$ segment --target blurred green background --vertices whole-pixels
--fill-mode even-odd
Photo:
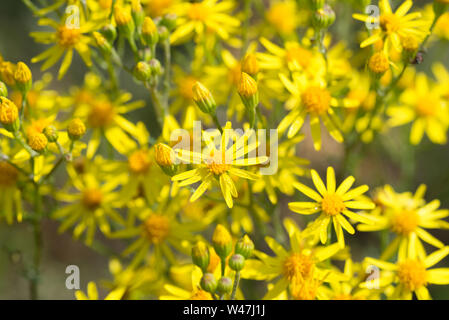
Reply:
[[[440,199],[443,208],[449,208],[449,145],[440,146],[432,144],[426,139],[417,147],[411,147],[408,142],[409,127],[391,130],[388,136],[379,139],[374,143],[363,147],[364,159],[352,172],[359,184],[368,183],[372,189],[387,183],[392,185],[398,192],[415,191],[419,184],[423,183],[428,186],[425,200]],[[65,271],[67,266],[73,264],[79,266],[81,275],[81,289],[85,292],[88,281],[110,278],[108,267],[108,259],[95,251],[72,239],[70,233],[57,234],[58,223],[50,220],[44,220],[44,253],[41,278],[40,299],[74,299],[74,291],[66,289],[65,284],[66,276]],[[28,281],[23,277],[24,266],[32,259],[33,240],[31,227],[25,224],[8,227],[2,224],[0,228],[0,299],[29,299]],[[35,79],[41,76],[40,65],[32,65],[30,59],[44,50],[46,46],[34,43],[28,33],[40,29],[37,25],[37,20],[19,0],[2,0],[2,8],[0,12],[0,53],[6,60],[23,61],[30,65]],[[312,166],[322,174],[328,165],[341,169],[343,150],[341,146],[326,136],[323,143],[326,151],[318,152],[314,151],[311,140],[307,139],[298,146],[298,156],[311,160]],[[352,39],[351,48],[357,49],[353,31],[361,27],[352,20],[348,6],[342,6],[336,1],[337,22],[332,29],[337,38]],[[378,257],[377,235],[368,233],[358,233],[357,237],[346,237],[356,260],[370,255]],[[51,88],[66,93],[71,86],[81,84],[86,69],[80,58],[75,55],[72,66],[62,82],[53,81]],[[422,64],[416,67],[418,71],[429,72],[432,61],[438,60],[448,65],[449,43],[441,41],[431,47]],[[137,85],[128,77],[126,82],[122,81],[123,87],[133,93],[136,99],[148,100],[142,87]],[[430,286],[431,294],[436,299],[449,299],[449,286]],[[153,124],[147,109],[131,114],[131,120],[144,119],[151,132]],[[449,232],[432,231],[433,235],[449,245]],[[120,252],[122,246],[116,242],[100,239],[115,252]],[[281,204],[281,213],[283,217],[292,216],[286,205],[284,198]],[[449,266],[448,258],[437,267]],[[49,71],[56,74],[58,64]],[[307,125],[305,126],[306,136],[310,136]],[[427,1],[415,1],[415,3],[423,4]],[[395,6],[403,1],[393,1]],[[261,293],[251,298],[261,297]]]

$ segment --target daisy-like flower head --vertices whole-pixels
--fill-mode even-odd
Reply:
[[[413,5],[412,0],[405,0],[394,13],[388,0],[379,0],[380,16],[376,17],[360,14],[353,14],[353,18],[361,21],[379,25],[380,32],[376,32],[371,36],[362,42],[360,46],[363,48],[376,43],[376,42],[383,41],[384,45],[384,50],[388,53],[392,48],[399,52],[401,52],[403,48],[401,42],[409,37],[412,37],[421,41],[428,34],[428,21],[421,19],[421,12],[408,13]]]
[[[363,231],[373,231],[388,230],[396,234],[396,236],[382,254],[381,259],[388,259],[397,252],[402,260],[409,256],[417,256],[421,258],[426,254],[421,240],[438,248],[442,248],[445,245],[424,229],[449,229],[449,223],[441,219],[449,216],[449,210],[438,209],[440,205],[440,200],[434,200],[427,204],[423,198],[426,189],[426,185],[421,185],[414,194],[408,192],[398,193],[390,186],[388,185],[379,191],[376,200],[379,204],[378,208],[369,217],[375,222],[369,225],[363,224],[358,225],[358,230]]]
[[[328,238],[328,229],[329,223],[333,223],[338,242],[341,247],[345,247],[345,242],[342,228],[351,234],[355,234],[355,230],[344,216],[356,221],[370,224],[371,220],[367,217],[353,212],[349,209],[373,209],[375,206],[373,202],[359,198],[369,189],[367,185],[363,185],[351,190],[350,189],[355,181],[354,177],[350,176],[343,181],[337,189],[336,186],[335,174],[332,167],[328,167],[327,172],[327,187],[314,169],[311,170],[312,180],[319,193],[304,185],[298,182],[294,184],[294,187],[307,196],[314,200],[314,202],[295,202],[289,203],[289,208],[293,211],[300,214],[308,215],[321,212],[320,216],[303,232],[306,234],[314,234],[319,235],[320,239],[323,244],[327,242]]]
[[[91,55],[89,45],[93,43],[91,37],[86,34],[101,28],[101,22],[87,21],[82,13],[80,17],[80,26],[65,24],[69,19],[65,15],[60,22],[55,21],[49,18],[41,18],[37,24],[52,27],[55,31],[45,31],[33,32],[29,35],[34,38],[36,42],[47,44],[55,44],[31,60],[34,63],[44,60],[46,60],[40,69],[45,70],[51,67],[64,55],[57,78],[61,79],[68,70],[71,64],[73,56],[73,51],[76,50],[87,66],[91,66]]]
[[[431,268],[443,259],[449,254],[449,247],[445,246],[429,255],[419,258],[415,256],[411,256],[407,258],[400,258],[395,264],[382,260],[371,258],[366,258],[365,263],[377,266],[384,271],[380,278],[380,282],[381,286],[386,286],[392,284],[397,284],[388,299],[412,299],[414,293],[419,300],[430,300],[431,298],[427,285],[432,284],[445,285],[449,284],[449,268]]]
[[[314,147],[317,151],[321,149],[321,128],[320,119],[324,123],[330,134],[336,141],[343,142],[343,137],[337,126],[341,122],[334,112],[333,107],[338,105],[337,99],[333,98],[328,88],[324,85],[323,81],[318,81],[312,82],[307,80],[304,76],[297,73],[293,73],[293,82],[281,73],[279,77],[291,95],[285,105],[287,109],[291,110],[287,116],[282,120],[278,126],[279,132],[285,132],[288,128],[287,137],[291,138],[296,135],[303,125],[307,115],[310,115],[310,123]]]
[[[250,152],[254,151],[259,146],[260,141],[257,142],[254,135],[254,131],[248,130],[238,139],[233,130],[231,129],[225,129],[218,147],[215,144],[213,135],[203,131],[203,138],[206,142],[206,147],[201,154],[184,150],[176,149],[175,151],[181,151],[177,155],[181,160],[190,162],[192,159],[197,164],[197,168],[177,175],[172,178],[173,181],[181,181],[178,186],[187,186],[202,181],[200,185],[192,195],[189,201],[195,201],[218,181],[224,198],[229,208],[233,208],[233,198],[238,196],[236,187],[231,175],[242,178],[253,180],[257,180],[259,176],[248,171],[237,168],[243,166],[254,166],[265,162],[269,159],[265,156],[258,156],[250,158],[245,158]],[[229,128],[230,122],[226,127]]]
[[[286,0],[288,1],[277,1],[272,3],[266,14],[266,18],[270,25],[271,25],[281,34],[286,34],[288,35],[293,33],[299,25],[301,21],[297,7],[296,1]]]
[[[216,34],[221,38],[225,40],[229,38],[230,34],[235,32],[237,27],[240,25],[240,21],[232,16],[231,12],[235,5],[234,1],[228,0],[221,1],[213,0],[204,0],[200,2],[190,3],[185,2],[173,7],[173,12],[179,17],[177,20],[177,27],[171,35],[170,38],[171,43],[176,44],[190,38],[194,33],[197,37],[197,40],[201,41],[206,34]]]
[[[275,299],[289,288],[292,293],[296,293],[298,299],[301,294],[301,291],[306,289],[300,287],[313,285],[311,281],[326,282],[344,280],[345,276],[325,264],[321,263],[336,255],[341,249],[338,243],[327,246],[315,246],[305,240],[296,224],[290,219],[284,219],[284,226],[289,234],[290,249],[286,249],[274,239],[270,237],[265,237],[266,243],[275,254],[274,257],[256,250],[254,253],[258,260],[254,259],[248,259],[242,274],[242,278],[261,280],[275,280],[274,285],[267,293],[263,299]]]
[[[387,108],[387,113],[390,117],[388,124],[392,126],[398,126],[413,122],[410,134],[410,142],[415,145],[420,143],[425,132],[433,143],[441,144],[445,144],[447,140],[446,133],[449,126],[449,111],[448,106],[441,95],[445,94],[432,83],[429,80],[425,74],[418,74],[416,77],[416,87],[405,90],[400,97],[400,106]]]
[[[59,228],[59,232],[63,232],[75,225],[73,232],[74,237],[78,238],[84,233],[86,233],[85,241],[87,245],[91,245],[94,239],[96,229],[98,226],[103,234],[109,235],[111,230],[110,220],[120,225],[124,225],[125,221],[115,209],[116,207],[117,194],[114,190],[117,184],[101,181],[92,174],[87,173],[81,176],[71,176],[71,182],[75,188],[80,192],[74,193],[62,191],[57,193],[56,198],[62,201],[70,203],[69,205],[60,208],[54,212],[53,218],[63,220]],[[72,172],[68,171],[69,175]]]

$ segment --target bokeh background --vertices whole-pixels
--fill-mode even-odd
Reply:
[[[388,137],[383,136],[374,143],[363,147],[364,158],[354,169],[352,173],[360,184],[367,183],[372,189],[387,183],[392,185],[396,191],[414,191],[422,182],[428,186],[425,200],[440,199],[442,208],[449,208],[449,145],[434,145],[426,139],[417,147],[412,147],[408,142],[409,126],[390,130]],[[55,221],[45,220],[43,225],[44,247],[40,291],[40,299],[74,299],[74,291],[66,288],[65,283],[67,275],[65,271],[68,265],[76,265],[80,267],[81,281],[81,288],[84,292],[89,281],[110,278],[108,267],[108,258],[100,253],[105,248],[88,248],[81,243],[73,240],[70,233],[58,234],[57,229],[58,225]],[[32,228],[25,224],[17,224],[11,227],[0,224],[0,299],[29,299],[28,281],[23,274],[24,267],[32,258],[33,243]],[[6,60],[26,62],[32,69],[33,77],[37,79],[41,77],[40,65],[32,65],[30,59],[44,50],[45,46],[34,43],[29,33],[38,29],[37,20],[20,0],[0,0],[0,52]],[[308,139],[298,145],[298,155],[311,160],[312,166],[322,174],[327,166],[333,166],[337,169],[342,167],[343,148],[327,136],[322,144],[326,146],[322,152],[316,152],[313,148],[312,141]],[[357,46],[354,30],[359,30],[360,26],[351,17],[349,6],[342,5],[342,1],[335,1],[337,20],[331,31],[337,39],[347,39],[349,47],[355,50]],[[378,256],[377,235],[368,233],[358,233],[357,237],[346,237],[356,260],[368,255]],[[87,70],[79,57],[75,55],[72,65],[63,81],[52,81],[51,89],[67,93],[71,86],[82,84],[84,74]],[[430,72],[431,62],[437,60],[449,67],[449,43],[442,40],[431,47],[422,64],[416,67],[417,71]],[[123,88],[133,93],[135,99],[141,99],[149,103],[146,92],[127,75],[121,75]],[[142,120],[151,132],[155,131],[153,119],[148,107],[131,114],[131,121]],[[449,286],[429,286],[434,299],[449,299]],[[118,253],[123,249],[123,245],[115,241],[100,239],[111,252]],[[288,210],[286,197],[280,204],[281,216],[297,217]],[[449,232],[431,232],[445,244],[449,244]],[[261,297],[262,293],[248,292],[247,298]],[[437,266],[449,267],[448,258]],[[432,1],[413,1],[420,6]],[[56,74],[58,64],[49,71]],[[306,136],[311,136],[307,131],[310,126],[304,126]],[[403,1],[392,1],[394,6]]]

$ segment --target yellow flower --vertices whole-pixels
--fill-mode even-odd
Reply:
[[[447,140],[446,133],[449,126],[449,112],[447,103],[443,102],[441,90],[436,90],[434,84],[430,82],[425,74],[418,74],[416,78],[416,87],[407,89],[401,94],[400,99],[401,106],[387,108],[387,113],[390,117],[388,124],[393,127],[403,125],[410,122],[413,122],[410,135],[410,142],[415,145],[420,143],[425,132],[433,143],[441,144],[445,144]]]
[[[312,169],[311,172],[313,182],[319,193],[304,185],[298,182],[294,184],[295,188],[316,202],[293,202],[289,203],[289,208],[293,211],[300,214],[309,215],[319,212],[321,212],[320,216],[303,232],[307,234],[317,234],[324,245],[328,240],[328,227],[331,222],[333,223],[338,242],[341,247],[345,247],[345,242],[342,227],[351,234],[355,234],[355,230],[344,216],[356,221],[370,224],[371,220],[365,216],[353,212],[348,209],[372,209],[376,206],[370,201],[360,199],[360,196],[369,189],[367,185],[363,185],[351,190],[350,189],[355,181],[354,177],[350,176],[343,181],[337,189],[336,186],[335,174],[332,167],[328,167],[327,172],[327,187],[323,182],[316,171]]]
[[[285,219],[284,224],[289,236],[291,249],[287,250],[274,239],[267,236],[265,240],[267,244],[276,256],[272,257],[262,252],[256,250],[254,253],[258,259],[248,259],[242,272],[242,278],[248,279],[265,280],[271,280],[276,279],[274,285],[262,299],[274,299],[283,293],[287,288],[294,289],[304,284],[304,281],[316,280],[321,281],[340,281],[345,279],[345,276],[331,268],[323,262],[332,257],[341,250],[340,246],[336,243],[328,246],[315,246],[306,241],[296,225],[291,219]]]
[[[331,93],[322,81],[315,82],[309,82],[304,76],[297,73],[293,73],[293,82],[282,74],[279,75],[280,79],[291,95],[285,105],[288,110],[291,110],[278,125],[279,132],[284,133],[288,128],[287,137],[291,138],[296,135],[303,125],[307,115],[310,115],[310,123],[312,136],[314,143],[314,147],[317,151],[321,149],[321,126],[320,121],[321,119],[332,137],[339,142],[343,142],[343,137],[337,126],[340,122],[338,117],[333,110],[333,107],[338,105],[338,101],[332,97]]]
[[[384,286],[393,283],[397,284],[389,299],[412,299],[414,293],[419,300],[427,300],[431,299],[427,286],[431,284],[445,285],[449,284],[449,268],[437,268],[429,269],[439,262],[449,254],[449,247],[445,246],[429,255],[419,258],[412,256],[408,258],[399,259],[396,264],[385,261],[372,258],[366,258],[365,261],[367,264],[371,264],[385,270],[384,275],[381,274],[380,281]]]
[[[80,290],[75,291],[75,296],[77,300],[99,300],[99,297],[97,287],[95,283],[96,282],[91,281],[88,283],[87,290],[87,295],[83,292]],[[103,299],[106,300],[121,300],[124,294],[124,289],[120,288],[107,293],[109,294]]]
[[[289,1],[279,1],[272,3],[266,14],[266,18],[271,25],[281,34],[292,34],[299,25],[300,21],[298,14],[296,2],[287,0]]]
[[[215,34],[226,41],[231,33],[235,33],[237,29],[236,28],[240,25],[240,21],[232,16],[231,12],[235,5],[234,1],[228,0],[221,1],[213,0],[202,0],[204,1],[193,3],[184,3],[174,6],[173,13],[178,14],[177,27],[171,35],[170,40],[172,44],[177,44],[189,38],[194,34],[197,36],[196,41],[201,41],[207,33]]]
[[[101,24],[97,22],[90,21],[86,21],[84,16],[80,16],[80,26],[74,26],[66,24],[67,17],[63,17],[60,22],[55,21],[48,18],[41,18],[37,24],[51,27],[55,30],[52,32],[45,31],[33,32],[29,35],[34,38],[36,42],[47,44],[54,43],[54,46],[46,50],[31,60],[34,63],[44,60],[46,60],[40,69],[45,70],[51,67],[64,55],[58,74],[58,79],[61,79],[67,72],[71,64],[73,56],[73,50],[76,50],[88,67],[92,65],[90,49],[89,46],[93,41],[87,34],[100,28]]]
[[[440,200],[434,200],[427,204],[423,198],[426,189],[426,185],[421,185],[414,194],[407,192],[397,194],[391,186],[388,185],[378,191],[377,200],[379,207],[369,216],[373,223],[369,225],[363,224],[359,224],[356,228],[360,231],[375,231],[388,230],[396,235],[382,254],[381,258],[386,260],[398,252],[401,259],[410,256],[417,256],[421,258],[425,256],[425,250],[420,240],[438,248],[442,248],[444,246],[442,242],[430,234],[424,229],[449,229],[449,223],[441,219],[449,216],[449,210],[438,209],[440,205]]]
[[[117,186],[112,182],[104,182],[100,180],[92,174],[88,173],[81,176],[77,175],[71,177],[71,183],[79,192],[74,194],[65,191],[57,192],[56,198],[61,201],[70,203],[69,205],[60,207],[52,215],[53,218],[62,220],[58,231],[63,232],[75,225],[73,232],[74,237],[79,238],[85,231],[86,235],[85,240],[86,245],[91,245],[93,242],[97,225],[102,233],[109,236],[111,229],[109,220],[121,225],[125,225],[125,221],[115,209],[117,207],[116,202],[118,199],[117,194],[114,190]]]
[[[360,14],[353,14],[353,18],[361,21],[379,25],[381,32],[377,32],[362,42],[360,46],[362,48],[373,44],[379,41],[384,41],[384,50],[388,53],[392,47],[393,48],[398,51],[402,51],[401,39],[407,38],[409,36],[415,37],[421,42],[428,33],[428,22],[420,18],[422,14],[418,12],[407,14],[414,3],[410,0],[406,0],[393,13],[389,0],[379,0],[380,14],[379,18]]]
[[[190,185],[202,181],[200,185],[192,195],[190,201],[195,201],[210,188],[218,180],[223,196],[229,208],[233,207],[233,198],[238,196],[237,190],[230,174],[242,178],[253,180],[257,180],[259,176],[253,173],[237,168],[239,166],[253,166],[263,163],[267,160],[267,156],[262,156],[244,159],[246,155],[257,148],[260,143],[253,139],[252,143],[248,144],[248,139],[252,131],[248,131],[232,144],[228,147],[229,140],[233,134],[229,134],[226,129],[222,137],[220,146],[217,148],[214,144],[212,135],[204,132],[203,137],[207,142],[206,150],[201,154],[184,150],[177,149],[179,158],[185,161],[193,160],[197,164],[198,168],[178,174],[171,179],[174,181],[181,181],[179,187]]]

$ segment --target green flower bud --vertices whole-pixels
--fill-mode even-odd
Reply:
[[[32,83],[32,74],[30,70],[26,64],[20,61],[17,65],[14,75],[14,79],[18,88],[22,93],[27,92],[31,89]]]
[[[140,0],[132,0],[131,4],[132,12],[132,16],[135,24],[137,28],[141,28],[139,27],[142,26],[143,23],[145,18],[145,13],[142,7]]]
[[[233,284],[232,280],[228,277],[221,277],[223,278],[219,279],[216,290],[217,292],[220,296],[222,295],[231,293],[233,285]]]
[[[201,268],[201,269],[205,274],[207,271],[207,269],[210,261],[209,250],[205,243],[201,241],[199,241],[192,249],[192,259],[194,264]]]
[[[120,6],[121,5],[116,5],[114,9],[114,17],[117,25],[121,33],[122,32],[129,40],[133,37],[135,29],[135,24],[131,14],[130,9],[129,7],[125,8]]]
[[[15,132],[19,130],[20,126],[19,112],[17,107],[14,102],[5,97],[0,97],[0,122],[4,127],[7,130],[11,132]]]
[[[6,86],[5,83],[4,83],[0,81],[0,96],[3,97],[7,97],[8,95],[8,91]]]
[[[100,32],[107,41],[111,44],[114,42],[117,37],[117,33],[116,28],[111,24],[107,24],[109,25],[105,25],[100,31]]]
[[[217,254],[222,260],[229,256],[232,250],[232,238],[230,234],[226,228],[220,224],[218,224],[213,234],[212,240],[213,246]]]
[[[200,283],[201,287],[203,290],[212,294],[214,294],[216,290],[217,286],[217,282],[214,275],[211,273],[205,273],[201,279]]]
[[[155,158],[156,162],[164,172],[165,173],[169,176],[173,176],[177,173],[179,166],[176,164],[174,162],[175,157],[173,149],[167,145],[162,143],[159,143],[155,145]],[[209,257],[208,260],[209,262]],[[206,267],[207,269],[207,264]]]
[[[175,14],[169,13],[162,18],[161,23],[160,21],[161,26],[165,26],[169,31],[171,31],[176,27],[176,23],[177,17]]]
[[[43,133],[46,137],[48,141],[53,143],[56,142],[59,136],[58,130],[52,125],[51,125],[44,128]]]
[[[333,10],[329,5],[325,4],[323,8],[316,10],[312,18],[312,22],[315,28],[321,29],[325,29],[329,27],[334,23],[336,16],[335,17],[335,12]]]
[[[158,30],[159,38],[162,42],[163,41],[167,40],[169,38],[170,34],[169,30],[164,26],[160,26],[159,28],[158,26]]]
[[[105,55],[106,55],[110,54],[112,47],[110,43],[107,40],[101,33],[97,32],[93,32],[93,36],[97,45],[102,53]]]
[[[325,0],[312,0],[312,6],[314,10],[317,10],[322,9],[325,4]]]
[[[235,253],[238,254],[242,255],[244,258],[248,259],[252,254],[254,250],[254,244],[250,238],[246,235],[244,237],[238,240],[235,246]]]
[[[204,85],[199,82],[197,82],[193,85],[192,89],[193,95],[193,99],[201,111],[207,114],[215,114],[216,106],[217,108],[216,103],[211,93]]]
[[[259,98],[258,87],[256,82],[251,76],[244,72],[242,72],[241,75],[237,90],[244,105],[247,111],[250,122],[251,128],[255,121],[255,109],[259,102]]]
[[[159,38],[159,36],[157,28],[153,20],[149,17],[145,17],[142,28],[142,40],[146,46],[152,46],[154,45],[158,42]]]
[[[243,269],[244,268],[245,260],[244,256],[243,256],[240,254],[235,254],[233,255],[232,255],[228,262],[229,267],[233,270],[235,271],[239,271]]]
[[[162,73],[162,68],[160,63],[159,60],[155,59],[151,59],[149,62],[150,67],[153,75],[161,75]]]
[[[148,81],[151,77],[152,74],[150,65],[147,62],[141,61],[139,62],[138,62],[134,69],[134,76],[139,80],[144,82]]]

